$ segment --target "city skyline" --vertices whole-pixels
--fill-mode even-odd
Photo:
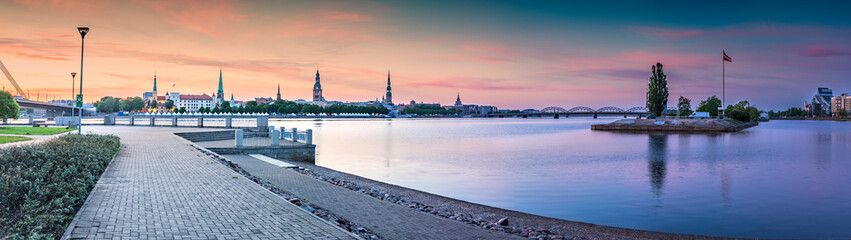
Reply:
[[[801,106],[817,87],[829,87],[838,94],[851,91],[849,64],[851,60],[851,18],[840,12],[845,3],[824,3],[820,6],[744,3],[731,10],[723,8],[724,4],[663,6],[622,3],[631,6],[612,10],[602,6],[543,2],[519,5],[499,1],[482,8],[482,4],[437,2],[419,3],[367,2],[334,2],[310,3],[207,1],[193,2],[1,1],[0,6],[0,28],[5,34],[0,40],[0,57],[25,90],[53,95],[63,99],[70,97],[70,72],[79,71],[79,39],[75,26],[90,26],[92,30],[86,39],[86,102],[108,95],[118,97],[135,96],[150,89],[151,74],[156,70],[162,86],[176,85],[180,93],[215,93],[216,68],[225,68],[225,92],[241,99],[276,96],[275,87],[280,83],[282,99],[310,99],[316,65],[323,69],[323,98],[344,101],[368,101],[384,95],[386,69],[393,69],[394,99],[401,103],[410,101],[451,103],[456,92],[464,92],[465,101],[514,109],[554,106],[630,107],[643,105],[651,64],[664,63],[672,97],[687,96],[695,105],[710,95],[721,95],[721,50],[725,50],[736,61],[727,65],[727,103],[745,99],[767,110]],[[648,9],[670,13],[649,18]],[[3,86],[12,88],[4,78]]]

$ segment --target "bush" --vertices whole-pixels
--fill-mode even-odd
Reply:
[[[751,121],[750,115],[747,112],[740,110],[737,109],[730,112],[730,117],[733,119],[743,122],[747,122]]]
[[[0,227],[0,239],[47,238],[59,238],[75,215],[107,166],[119,147],[119,140],[116,136],[83,135],[69,134],[40,144],[0,149]]]

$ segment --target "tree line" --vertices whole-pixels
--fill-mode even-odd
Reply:
[[[459,112],[454,109],[446,109],[442,107],[438,106],[420,105],[416,105],[414,106],[405,108],[402,112],[402,114],[406,114],[429,115],[453,115]]]
[[[259,104],[255,101],[249,101],[243,106],[233,107],[229,101],[224,101],[220,108],[218,106],[211,108],[206,107],[199,109],[199,113],[258,113],[297,114],[301,113],[308,114],[317,114],[324,113],[329,114],[352,113],[375,114],[388,114],[389,110],[383,107],[365,106],[351,106],[338,104],[325,107],[313,104],[308,104],[296,103],[291,101],[281,100],[277,100],[270,104]]]

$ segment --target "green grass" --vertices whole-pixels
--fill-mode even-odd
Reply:
[[[0,136],[0,144],[7,143],[22,141],[31,140],[31,138],[24,137],[18,136]]]
[[[51,135],[71,131],[76,130],[76,128],[67,128],[45,127],[0,127],[0,134],[5,134],[28,135]]]

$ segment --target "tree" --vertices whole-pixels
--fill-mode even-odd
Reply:
[[[152,109],[157,109],[158,105],[158,102],[155,100],[151,100],[149,103],[149,108]]]
[[[678,109],[680,113],[680,116],[687,116],[691,114],[691,110],[690,99],[680,96],[678,100]]]
[[[0,117],[4,123],[9,119],[18,119],[20,112],[20,107],[10,93],[4,91],[0,91]]]
[[[164,106],[165,108],[166,109],[172,109],[174,106],[174,104],[173,100],[169,99],[165,102]]]
[[[185,113],[186,112],[186,108],[184,107],[180,107],[178,112],[181,113]]]
[[[647,100],[647,108],[651,114],[657,116],[661,116],[662,112],[666,109],[667,105],[668,97],[668,90],[667,85],[666,76],[663,71],[663,65],[657,62],[657,65],[651,66],[652,74],[648,85]]]
[[[131,102],[129,101],[129,97],[128,99],[119,99],[119,111],[130,111],[131,106]]]
[[[705,100],[700,102],[700,103],[696,111],[701,112],[709,112],[710,116],[714,117],[718,115],[718,108],[721,107],[721,101],[717,97],[717,96],[712,95],[714,96],[709,97]]]
[[[847,118],[847,112],[844,108],[840,108],[837,113],[840,118]]]
[[[103,112],[110,113],[119,111],[119,99],[109,96],[104,96],[106,97],[102,97],[99,101],[95,103],[95,107],[98,112]]]
[[[144,101],[142,98],[138,97],[134,97],[131,101],[131,106],[130,111],[140,111],[144,109]]]

